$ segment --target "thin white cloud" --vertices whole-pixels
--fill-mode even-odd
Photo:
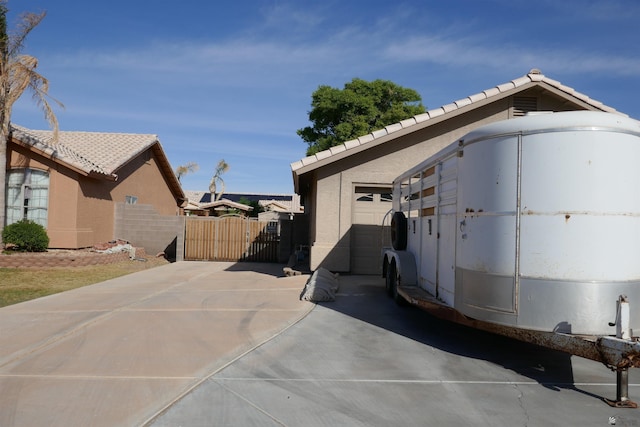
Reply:
[[[95,44],[88,50],[73,50],[74,46],[51,46],[38,53],[44,75],[51,79],[51,93],[68,106],[59,116],[64,130],[126,131],[158,134],[173,164],[200,160],[204,178],[193,176],[193,188],[206,189],[211,168],[221,156],[233,162],[234,180],[252,163],[250,169],[260,176],[261,184],[278,188],[280,181],[290,185],[289,163],[303,157],[306,145],[294,132],[306,125],[311,93],[321,84],[340,86],[354,77],[388,79],[423,92],[428,104],[439,105],[520,75],[535,66],[552,77],[559,73],[564,83],[573,84],[568,74],[593,74],[607,83],[619,76],[640,76],[640,61],[637,54],[627,54],[638,40],[620,40],[620,32],[608,32],[605,25],[615,21],[614,15],[629,8],[622,20],[628,25],[630,15],[638,17],[638,8],[633,1],[613,0],[609,3],[583,0],[584,8],[576,8],[576,1],[538,0],[534,11],[528,0],[492,0],[482,4],[481,13],[450,13],[451,6],[436,6],[417,1],[377,4],[351,17],[340,12],[357,10],[340,0],[330,0],[312,5],[282,0],[265,2],[257,17],[255,13],[225,35],[211,31],[210,38],[186,39],[180,34],[156,33],[167,39],[147,39],[142,35],[125,48]],[[27,108],[35,109],[27,98],[24,105],[15,106],[19,117],[28,117]],[[441,80],[461,83],[452,87],[438,87]],[[582,40],[570,30],[579,29],[591,39]],[[472,76],[472,70],[482,70],[482,77]],[[576,88],[589,94],[593,87]],[[532,9],[534,17],[519,14]],[[603,47],[610,39],[614,49]],[[276,179],[274,169],[285,176]]]
[[[98,129],[80,128],[75,130],[93,131],[107,131],[118,132],[117,128],[110,129],[109,123],[117,124],[126,122],[135,123],[141,132],[146,132],[142,129],[153,129],[168,123],[174,123],[181,128],[211,133],[232,133],[248,135],[260,135],[264,137],[286,137],[295,132],[295,122],[277,121],[272,120],[269,115],[257,116],[252,116],[249,127],[247,117],[240,113],[223,116],[216,117],[205,114],[195,114],[191,112],[176,111],[166,107],[158,106],[144,110],[138,110],[116,105],[98,106],[89,100],[81,102],[72,102],[73,107],[57,112],[58,118],[67,124],[66,117],[73,117],[74,122],[82,122],[91,117],[99,117],[104,126]],[[14,108],[14,112],[21,113],[33,111],[34,107],[30,99],[21,99]],[[68,127],[67,125],[65,130],[74,130]]]
[[[482,34],[435,34],[416,29],[412,35],[393,36],[391,25],[387,21],[386,28],[360,28],[356,26],[343,28],[338,32],[319,37],[314,42],[271,38],[267,40],[246,37],[239,39],[203,42],[167,41],[129,50],[80,52],[73,55],[52,57],[57,68],[86,68],[143,74],[152,79],[163,79],[168,75],[184,79],[185,84],[197,83],[205,87],[218,85],[252,87],[277,85],[300,76],[319,76],[341,69],[370,70],[394,64],[419,63],[453,66],[479,66],[497,69],[527,69],[532,65],[570,72],[599,72],[617,75],[637,75],[640,71],[640,58],[592,50],[587,45],[579,47],[551,48],[533,40],[525,44],[506,44],[491,38],[490,30]],[[271,26],[282,18],[272,18]],[[312,18],[300,17],[303,22]]]
[[[609,0],[605,1],[599,0],[588,0],[579,2],[580,7],[576,7],[576,3],[566,2],[554,0],[547,0],[547,4],[551,7],[564,12],[568,16],[576,19],[597,22],[611,22],[618,25],[623,22],[636,22],[640,17],[640,3],[633,0]]]
[[[283,2],[277,2],[266,6],[261,9],[263,18],[263,21],[259,28],[254,29],[253,32],[266,33],[281,32],[283,28],[289,33],[303,34],[312,32],[326,22],[326,7],[321,4],[311,8],[301,8],[296,5]]]
[[[509,69],[523,70],[534,65],[541,68],[550,68],[557,71],[572,72],[594,72],[628,76],[640,74],[640,58],[616,55],[577,49],[568,50],[517,46],[483,45],[473,43],[466,39],[446,39],[436,36],[420,36],[391,44],[385,48],[385,56],[392,61],[417,63],[424,62],[455,67],[475,67],[492,68],[500,70]]]

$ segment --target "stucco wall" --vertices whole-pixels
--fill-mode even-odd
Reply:
[[[49,235],[51,248],[79,248],[91,246],[91,243],[83,244],[83,240],[91,241],[92,233],[90,229],[79,230],[77,226],[78,222],[78,212],[79,188],[78,181],[80,178],[79,174],[59,167],[54,163],[53,165],[54,169],[50,170],[49,204],[47,234]]]
[[[312,224],[310,266],[312,270],[322,267],[339,272],[350,272],[350,232],[351,228],[354,186],[358,184],[373,184],[390,185],[397,176],[478,127],[493,122],[510,118],[512,110],[512,98],[505,98],[476,108],[458,116],[439,121],[421,130],[398,137],[390,135],[388,142],[327,165],[314,171],[313,175],[306,178],[305,185],[312,189],[316,185],[315,191],[307,194],[313,198]],[[538,106],[540,110],[551,110],[560,111],[572,108],[566,104],[566,100],[542,95],[533,91],[528,93],[521,93],[517,96],[538,96]],[[373,265],[371,272],[379,271]]]
[[[145,204],[152,205],[162,215],[176,215],[178,212],[176,201],[161,171],[156,157],[152,150],[148,150],[117,171],[118,175],[118,180],[112,190],[110,195],[114,202],[124,202],[126,196],[136,196],[138,204]]]
[[[80,179],[80,191],[78,195],[78,217],[77,228],[79,237],[87,236],[85,230],[91,230],[90,239],[79,241],[82,245],[87,246],[123,237],[114,232],[114,206],[119,203],[124,203],[126,196],[132,196],[137,198],[137,204],[152,205],[158,213],[164,215],[176,215],[178,210],[175,199],[166,183],[158,165],[155,157],[151,151],[147,151],[134,159],[118,171],[118,179],[114,182],[84,178]]]
[[[50,248],[61,248],[70,249],[90,247],[98,243],[108,242],[119,236],[114,231],[114,211],[116,203],[124,202],[126,196],[137,196],[137,203],[152,205],[160,215],[176,216],[178,212],[175,199],[162,174],[155,155],[151,149],[139,155],[118,171],[118,179],[113,181],[88,177],[37,154],[17,144],[10,143],[8,149],[11,168],[30,168],[49,171],[49,189],[47,233],[50,239]]]

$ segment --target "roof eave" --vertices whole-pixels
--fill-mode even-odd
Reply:
[[[607,112],[617,114],[624,117],[629,117],[628,114],[623,113],[598,101],[588,98],[588,102],[586,97],[574,91],[561,90],[561,89],[550,84],[544,81],[538,82],[538,86],[549,92],[563,98],[567,98],[567,101],[580,106],[588,110]],[[569,101],[568,96],[573,98]]]
[[[387,127],[329,149],[291,164],[295,192],[300,195],[300,176],[322,167],[380,145],[404,135],[410,134],[481,107],[490,104],[534,87],[539,87],[588,110],[596,110],[615,113],[623,116],[627,115],[575,91],[571,88],[563,85],[540,74],[531,73],[526,76],[438,108]]]
[[[298,176],[351,156],[366,150],[374,148],[393,139],[413,133],[458,116],[467,112],[508,97],[514,92],[518,92],[538,84],[531,82],[511,91],[502,92],[498,95],[483,99],[455,109],[450,111],[446,111],[446,106],[425,112],[430,116],[428,118],[419,122],[414,118],[416,123],[402,128],[377,138],[370,138],[370,134],[353,141],[349,141],[344,144],[353,143],[348,149],[336,150],[336,153],[319,160],[304,165],[304,158],[301,167],[294,169],[292,164],[292,172],[294,176],[294,185]],[[361,142],[355,146],[355,141]]]
[[[12,142],[28,150],[52,161],[82,176],[97,179],[105,179],[111,181],[116,181],[118,177],[117,174],[104,174],[94,170],[88,171],[71,163],[61,160],[55,153],[50,146],[44,145],[44,150],[38,146],[23,141],[15,137],[12,138]]]
[[[185,207],[188,200],[176,175],[160,143],[159,139],[156,139],[156,143],[151,148],[156,152],[156,156],[159,160],[161,169],[162,169],[167,179],[174,194],[179,207]]]
[[[297,171],[296,170],[292,170],[292,176],[294,187],[294,193],[296,194],[300,194],[299,183],[299,176]]]

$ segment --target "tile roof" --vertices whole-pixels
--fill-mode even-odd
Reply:
[[[230,201],[237,202],[243,198],[252,201],[256,201],[263,207],[276,202],[280,207],[288,212],[302,212],[303,208],[300,203],[300,196],[296,194],[266,194],[244,193],[224,193],[222,198]],[[185,190],[185,196],[189,199],[190,209],[197,209],[202,208],[211,202],[212,197],[210,192],[202,191]]]
[[[59,138],[55,145],[51,143],[53,132],[48,130],[33,130],[12,124],[12,132],[14,138],[37,149],[47,155],[59,161],[67,164],[88,174],[94,174],[103,175],[113,179],[117,178],[117,170],[133,158],[155,144],[160,144],[157,135],[147,134],[109,133],[64,131],[59,131]]]
[[[441,116],[451,114],[457,110],[485,101],[489,101],[493,98],[498,99],[510,92],[523,90],[526,85],[544,84],[579,100],[601,111],[610,112],[627,116],[604,104],[576,91],[572,88],[564,85],[557,81],[544,76],[539,70],[533,69],[527,75],[440,107],[391,125],[355,139],[304,158],[291,164],[292,171],[295,177],[325,164],[330,163],[333,159],[342,158],[358,151],[357,149],[375,145],[381,138],[403,130],[409,132],[427,126],[429,121]]]
[[[292,212],[291,203],[284,202],[272,200],[261,200],[257,203],[267,211],[284,212]],[[297,210],[300,211],[300,209]]]
[[[216,210],[223,210],[226,208],[232,208],[247,211],[253,210],[253,207],[243,204],[239,203],[223,198],[222,199],[212,202],[201,204],[200,207],[202,209],[208,209],[213,208]]]
[[[205,191],[201,191],[185,190],[184,193],[185,193],[185,197],[189,200],[189,202],[197,205],[201,202],[206,192]]]

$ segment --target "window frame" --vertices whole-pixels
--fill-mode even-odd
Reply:
[[[50,181],[50,173],[46,170],[30,168],[14,168],[7,170],[5,191],[6,196],[5,205],[5,225],[9,225],[26,219],[33,221],[47,228],[48,224]]]

